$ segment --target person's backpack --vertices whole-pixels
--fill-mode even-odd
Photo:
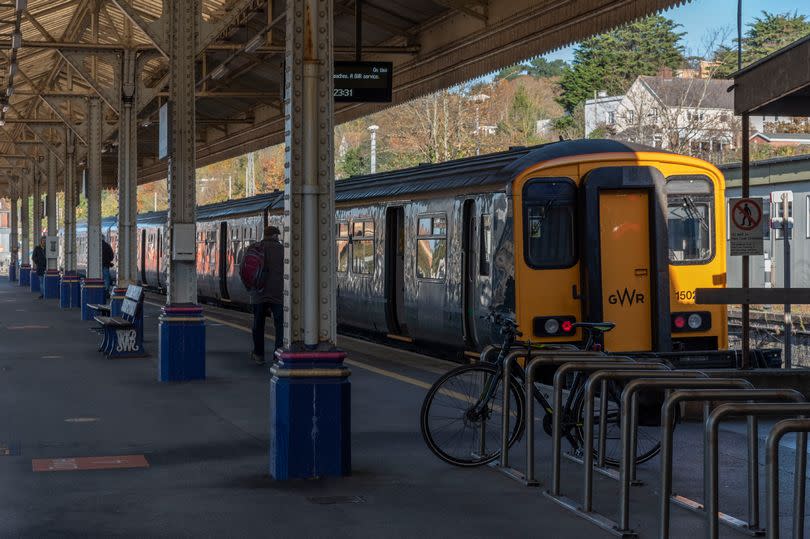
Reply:
[[[257,242],[252,244],[247,248],[239,268],[239,276],[246,289],[250,291],[263,289],[266,278],[266,266],[265,253],[261,242]]]

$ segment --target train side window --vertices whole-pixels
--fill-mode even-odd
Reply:
[[[374,270],[374,225],[373,221],[355,221],[352,228],[353,232],[351,240],[352,248],[352,274],[371,275]]]
[[[346,272],[348,268],[349,250],[349,226],[347,222],[338,222],[336,225],[336,241],[337,263],[337,272]]]
[[[479,258],[480,262],[479,273],[482,276],[490,276],[491,252],[491,240],[492,218],[491,214],[482,214],[480,220],[480,243],[479,250],[480,254]]]
[[[420,217],[418,221],[417,246],[417,275],[418,279],[439,280],[444,280],[446,275],[447,243],[447,225],[445,216],[435,217]]]
[[[576,210],[577,192],[575,183],[567,178],[536,178],[526,183],[523,190],[523,218],[524,258],[527,265],[535,269],[553,269],[573,267],[577,260],[576,235]]]
[[[703,175],[680,175],[669,177],[666,185],[668,206],[667,217],[669,252],[670,264],[685,264],[706,263],[714,257],[714,200],[712,183],[708,177]]]

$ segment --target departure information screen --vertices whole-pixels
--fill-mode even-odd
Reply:
[[[334,67],[334,101],[339,102],[392,102],[392,62],[372,62],[336,61]]]

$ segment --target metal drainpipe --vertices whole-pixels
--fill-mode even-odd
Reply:
[[[319,263],[318,250],[318,209],[317,205],[318,195],[318,165],[317,82],[318,61],[313,59],[307,59],[304,64],[303,128],[304,133],[302,199],[304,215],[302,261],[303,275],[303,316],[304,344],[309,346],[318,345],[318,267]]]

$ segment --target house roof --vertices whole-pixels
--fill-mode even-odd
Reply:
[[[681,107],[715,109],[734,109],[734,92],[729,90],[734,81],[725,79],[666,78],[654,76],[640,76],[639,80],[667,107]]]
[[[796,142],[804,144],[810,144],[810,134],[804,133],[772,133],[756,132],[749,138],[759,137],[769,142]]]

